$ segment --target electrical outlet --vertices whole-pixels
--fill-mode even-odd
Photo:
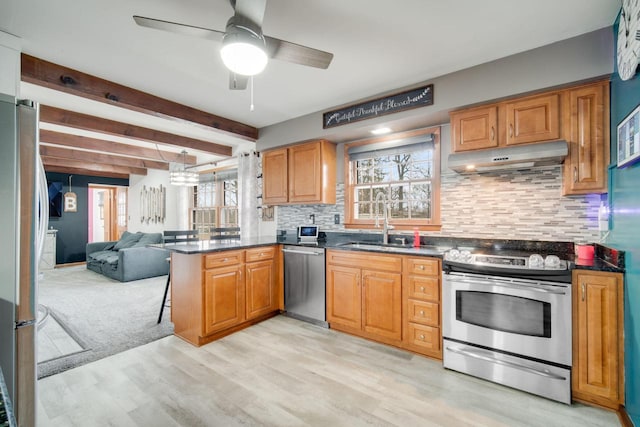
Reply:
[[[339,214],[335,214],[334,217],[334,224],[340,224],[340,216]]]

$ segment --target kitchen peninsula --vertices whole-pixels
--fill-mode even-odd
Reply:
[[[175,335],[192,344],[199,346],[274,316],[284,309],[284,301],[282,289],[282,256],[274,237],[269,238],[247,238],[237,241],[222,242],[218,241],[204,241],[180,244],[168,244],[163,247],[171,251],[171,296],[172,306],[171,313]]]

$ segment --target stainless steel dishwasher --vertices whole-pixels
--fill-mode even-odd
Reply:
[[[328,327],[326,319],[325,262],[325,252],[323,248],[287,245],[282,249],[284,254],[284,268],[285,314],[291,317],[316,324],[324,327]]]

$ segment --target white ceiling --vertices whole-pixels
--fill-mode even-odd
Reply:
[[[263,27],[264,34],[335,53],[328,71],[272,60],[264,72],[255,78],[255,111],[249,112],[249,91],[229,91],[227,72],[220,59],[216,42],[139,27],[131,19],[134,14],[222,30],[233,12],[228,0],[137,0],[84,0],[1,0],[0,29],[22,38],[23,52],[68,67],[259,128],[354,101],[612,25],[620,6],[620,0],[547,0],[525,1],[503,0],[297,0],[268,0]],[[37,100],[71,109],[123,120],[105,105],[91,106],[89,102],[75,104],[73,99],[26,86],[23,91]],[[240,142],[212,132],[209,136],[187,126],[175,132],[223,143],[237,146]],[[145,125],[145,118],[126,119]],[[127,112],[119,115],[129,118],[136,114]]]

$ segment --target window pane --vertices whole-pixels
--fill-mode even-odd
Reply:
[[[411,218],[423,219],[427,219],[431,217],[430,209],[430,205],[429,201],[410,201],[410,212]]]
[[[432,162],[419,162],[412,164],[408,171],[408,179],[425,179],[431,177],[432,167]]]
[[[373,218],[373,213],[372,204],[370,203],[357,203],[355,211],[358,219],[369,219]]]
[[[411,186],[411,193],[409,198],[415,200],[429,200],[431,196],[431,183],[412,183]]]
[[[395,201],[390,204],[391,210],[391,219],[404,219],[409,218],[409,214],[408,203],[403,201]]]
[[[395,201],[404,201],[404,200],[409,198],[409,184],[405,184],[407,185],[393,185],[391,188],[391,199]]]
[[[371,188],[358,188],[356,191],[356,201],[359,202],[364,202],[371,201],[371,196],[372,192]]]

